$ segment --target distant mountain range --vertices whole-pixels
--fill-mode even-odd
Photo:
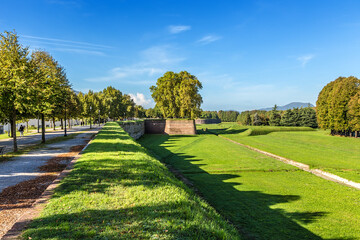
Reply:
[[[295,108],[299,108],[303,107],[304,108],[309,106],[310,104],[310,107],[314,107],[315,106],[310,103],[294,102],[290,103],[286,105],[282,106],[277,106],[277,110],[286,110]],[[258,110],[262,110],[269,111],[273,109],[273,107],[268,107],[270,108],[263,108]]]

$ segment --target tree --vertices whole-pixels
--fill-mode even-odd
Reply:
[[[321,91],[318,96],[318,98],[316,104],[317,120],[318,118],[319,127],[323,129],[330,129],[331,127],[331,119],[329,114],[330,108],[329,99],[330,101],[330,94],[332,91],[335,84],[335,80],[327,84]],[[343,78],[339,78],[336,80],[341,80]]]
[[[89,90],[88,93],[84,94],[83,101],[84,101],[82,105],[83,107],[83,115],[88,118],[90,118],[90,127],[91,129],[93,119],[94,121],[95,114],[97,111],[96,105],[97,103],[96,94],[91,90]]]
[[[349,112],[348,110],[349,119],[349,123],[350,127],[353,131],[357,131],[355,132],[357,138],[357,132],[360,131],[360,91],[354,96],[353,96],[349,102],[348,106]]]
[[[290,109],[288,109],[288,111],[287,109],[281,119],[281,126],[294,126],[293,119],[294,121],[294,114],[292,110]]]
[[[331,129],[332,133],[337,132],[344,134],[348,134],[351,130],[351,126],[355,126],[350,122],[351,118],[351,114],[349,111],[349,105],[351,100],[360,90],[360,80],[352,76],[346,78],[342,77],[337,78],[335,81],[331,82],[324,87],[320,93],[318,97],[317,104],[318,122],[320,127],[324,129]]]
[[[270,114],[270,116],[269,121],[271,126],[280,126],[281,116],[278,111],[277,109],[277,105],[275,105]]]
[[[244,124],[247,125],[251,125],[251,116],[249,112],[247,112],[246,116],[245,114],[245,119]]]
[[[104,94],[103,99],[103,103],[105,111],[108,117],[114,120],[124,116],[125,109],[122,101],[123,95],[121,91],[111,86],[110,86],[105,89],[101,92]]]
[[[156,86],[151,86],[150,89],[152,93],[152,97],[161,111],[164,117],[177,118],[188,118],[193,119],[199,116],[201,111],[200,106],[202,102],[202,98],[200,94],[199,95],[199,90],[202,89],[202,85],[196,77],[185,71],[179,73],[167,72],[161,77],[157,81]]]
[[[317,121],[316,112],[313,108],[309,107],[305,107],[307,108],[301,108],[300,111],[300,126],[315,128],[319,127],[318,126]]]
[[[135,104],[133,100],[131,99],[130,95],[124,94],[122,97],[122,102],[121,100],[123,107],[124,111],[123,112],[123,117],[129,118],[134,117],[135,109]]]
[[[147,118],[162,118],[163,116],[160,110],[156,105],[154,108],[151,108],[147,109],[145,113]]]
[[[30,110],[33,105],[32,98],[30,96],[33,89],[33,84],[32,73],[33,69],[28,58],[29,53],[28,48],[22,46],[18,41],[18,35],[14,32],[5,32],[4,34],[0,34],[0,102],[1,106],[0,115],[3,119],[2,120],[6,122],[10,122],[13,140],[13,147],[15,152],[17,151],[16,128],[16,124],[17,116],[20,114]]]
[[[36,99],[35,112],[41,115],[42,129],[42,143],[45,143],[45,116],[48,115],[50,116],[54,114],[54,112],[62,112],[61,110],[64,108],[65,96],[68,91],[70,87],[64,68],[47,52],[38,50],[33,52],[31,56],[31,62],[34,67],[35,75],[35,79],[34,83],[36,88],[36,94],[31,98]]]
[[[134,117],[137,118],[144,118],[146,116],[145,113],[145,109],[141,106],[137,105],[135,106]]]
[[[263,125],[263,121],[259,115],[258,113],[255,113],[253,120],[253,125],[255,126],[259,126]]]

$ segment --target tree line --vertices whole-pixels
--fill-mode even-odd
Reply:
[[[271,111],[260,110],[244,111],[240,113],[237,111],[202,111],[200,117],[206,119],[219,119],[223,122],[238,122],[243,125],[266,126],[266,125],[275,126],[305,126],[314,128],[318,128],[317,122],[316,113],[315,109],[310,107],[289,109],[284,111],[277,110],[276,104]]]
[[[323,129],[331,129],[331,134],[359,137],[360,125],[360,80],[353,76],[349,77],[340,77],[326,85],[319,94],[317,101],[317,115],[319,126]]]
[[[11,135],[13,139],[14,151],[17,151],[16,128],[16,122],[23,121],[33,118],[41,118],[42,134],[42,142],[45,142],[45,119],[53,120],[54,124],[56,119],[60,120],[66,124],[66,119],[78,118],[92,122],[96,118],[99,122],[99,119],[107,119],[116,120],[120,118],[136,117],[145,114],[145,110],[140,106],[136,105],[129,95],[121,93],[123,92],[110,86],[99,92],[94,92],[90,90],[86,93],[77,93],[72,89],[64,68],[47,52],[42,50],[29,51],[29,47],[25,47],[20,44],[16,33],[6,31],[0,35],[0,122],[4,123],[9,123],[11,127]]]

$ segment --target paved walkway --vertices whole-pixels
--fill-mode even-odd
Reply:
[[[32,145],[37,144],[41,142],[42,137],[41,133],[37,133],[39,134],[32,134],[21,137],[17,136],[17,141],[18,147],[19,149]],[[0,146],[4,146],[6,147],[5,152],[12,152],[13,150],[13,140],[14,139],[11,138],[7,139],[1,139],[0,142]],[[45,139],[48,140],[57,137],[64,136],[64,131],[62,130],[56,130],[58,131],[46,132],[45,135]],[[67,130],[68,135],[79,132],[80,131],[84,131],[89,130],[89,126],[78,126]],[[97,124],[96,127],[98,127]]]
[[[0,193],[5,188],[15,185],[18,183],[32,179],[40,175],[41,173],[38,169],[39,166],[45,165],[48,160],[60,154],[69,152],[71,147],[79,145],[85,145],[92,135],[93,135],[99,131],[99,128],[95,129],[89,129],[88,126],[85,130],[85,128],[77,131],[83,131],[78,135],[75,138],[51,144],[45,145],[44,148],[31,151],[27,153],[13,158],[13,160],[8,161],[4,162],[0,162]],[[23,141],[23,144],[29,144],[38,142],[39,135],[31,139],[27,139],[28,142]],[[57,133],[51,137],[60,136],[58,135],[62,133]],[[40,137],[41,140],[41,134]]]

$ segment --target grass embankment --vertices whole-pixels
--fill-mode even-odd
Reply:
[[[284,127],[248,127],[248,130],[243,131],[246,127],[234,125],[224,130],[218,130],[223,128],[219,125],[217,132],[223,136],[243,144],[251,146],[259,149],[309,165],[313,168],[321,169],[327,171],[356,182],[360,182],[360,139],[334,136],[329,135],[328,131],[319,130],[311,131],[305,131],[301,128],[296,128],[293,130],[283,132]],[[261,134],[247,134],[251,131],[256,131]]]
[[[23,238],[42,239],[240,239],[237,231],[209,206],[169,172],[166,167],[157,160],[149,155],[145,149],[135,142],[115,123],[108,123],[88,147],[75,165],[73,171],[64,179],[40,217],[32,222],[29,229],[23,234]]]
[[[195,136],[180,136],[146,135],[139,142],[153,151],[164,162],[171,165],[182,172],[195,186],[205,198],[210,203],[225,217],[229,219],[238,229],[245,239],[300,239],[360,239],[360,210],[359,191],[336,183],[325,180],[286,164],[230,142],[211,134],[203,134]]]

